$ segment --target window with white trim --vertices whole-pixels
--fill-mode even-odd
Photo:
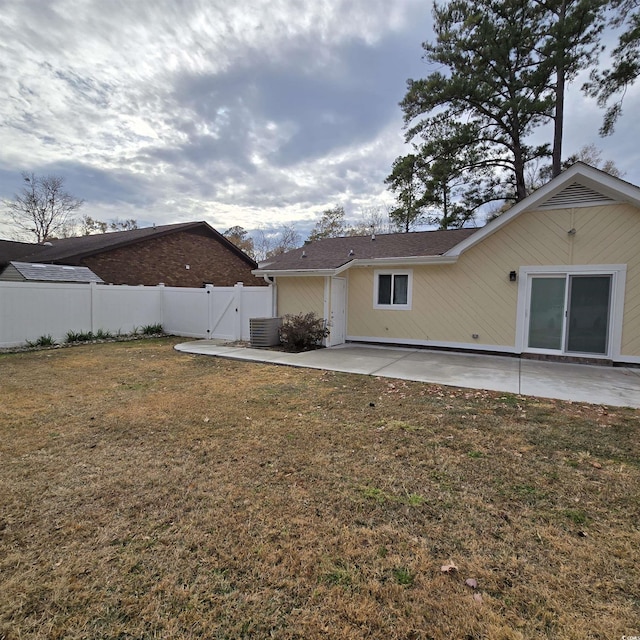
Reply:
[[[381,309],[411,310],[412,283],[412,270],[406,270],[401,271],[397,270],[384,271],[379,270],[374,272],[374,308]]]

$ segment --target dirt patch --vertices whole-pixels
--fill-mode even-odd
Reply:
[[[613,638],[640,634],[640,465],[639,412],[344,374],[247,363],[176,353],[173,338],[0,356],[0,638],[470,638]]]

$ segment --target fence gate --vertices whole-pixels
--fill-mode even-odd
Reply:
[[[219,287],[207,286],[209,315],[208,337],[217,339],[234,340],[250,340],[250,318],[259,317],[271,317],[273,309],[273,294],[272,287],[246,287],[239,283],[233,287]]]
[[[236,287],[222,287],[215,289],[213,287],[207,288],[208,298],[208,337],[212,338],[230,340],[237,340],[241,339],[241,335],[239,315],[242,294],[237,295]]]

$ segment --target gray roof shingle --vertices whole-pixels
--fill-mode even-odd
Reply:
[[[87,267],[62,265],[56,265],[11,261],[10,265],[14,267],[27,281],[67,282],[88,283],[92,282],[103,283],[103,280]]]
[[[43,249],[43,245],[37,245],[32,243],[28,243],[6,240],[0,240],[0,268],[13,260],[21,260],[26,255],[33,254]]]
[[[459,229],[387,234],[376,235],[374,240],[371,235],[329,238],[309,243],[302,247],[274,257],[259,263],[259,270],[264,271],[297,270],[313,270],[336,269],[355,259],[368,260],[382,258],[428,257],[441,255],[476,232],[478,228]]]

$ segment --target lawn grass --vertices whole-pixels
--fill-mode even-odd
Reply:
[[[4,639],[254,638],[505,639],[551,638],[579,640],[640,635],[640,412],[353,375],[253,364],[174,352],[172,338],[0,356],[0,637]]]

